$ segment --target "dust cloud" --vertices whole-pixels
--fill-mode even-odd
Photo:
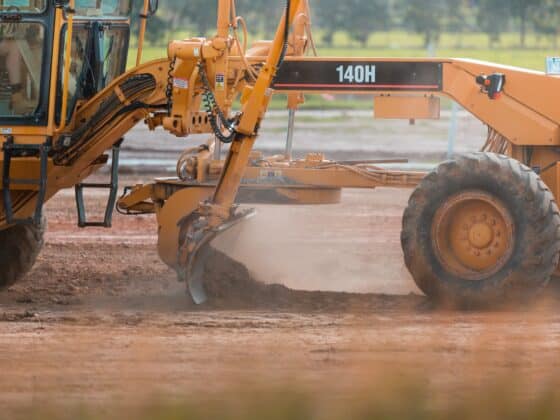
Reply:
[[[257,214],[219,236],[212,244],[215,248],[245,265],[254,278],[264,283],[278,283],[293,289],[347,292],[405,294],[417,291],[404,266],[399,242],[400,207],[388,214],[375,209],[376,192],[372,191],[371,208],[359,209],[350,217],[360,219],[350,224],[347,213],[355,211],[352,194],[345,196],[340,204],[321,206],[320,211],[310,212],[310,206],[256,206]],[[401,203],[403,195],[399,192],[395,197]]]

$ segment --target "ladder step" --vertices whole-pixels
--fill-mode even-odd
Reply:
[[[78,185],[82,188],[91,188],[108,189],[112,188],[112,184],[110,183],[82,183]]]
[[[112,224],[112,216],[116,201],[118,189],[118,171],[120,146],[121,140],[112,147],[112,155],[110,181],[109,183],[83,183],[75,185],[75,195],[78,218],[78,227],[104,227],[109,228]],[[92,222],[87,220],[83,194],[83,189],[91,188],[108,189],[109,191],[109,197],[108,197],[103,221],[96,221]]]
[[[44,144],[15,144],[13,136],[7,136],[3,146],[3,158],[4,156],[2,171],[3,178],[2,183],[2,195],[7,224],[32,224],[39,225],[42,220],[42,211],[45,199],[47,184],[47,174],[48,154],[52,146],[51,139],[47,139]],[[33,216],[26,218],[15,218],[11,195],[11,185],[38,185],[35,209]],[[32,156],[39,156],[40,162],[40,167],[39,178],[35,179],[10,178],[11,166],[11,159],[15,157]]]
[[[79,227],[111,227],[110,225],[108,226],[104,221],[102,222],[85,222],[79,225]]]
[[[23,185],[31,184],[32,185],[40,185],[41,181],[36,179],[19,179],[11,178],[10,180],[10,184]]]

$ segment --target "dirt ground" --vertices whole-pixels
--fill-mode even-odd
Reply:
[[[560,318],[557,293],[551,292],[530,307],[496,311],[460,312],[436,308],[417,290],[402,261],[399,239],[401,215],[411,191],[392,189],[344,191],[341,204],[322,206],[257,206],[257,216],[224,235],[215,247],[245,264],[252,277],[263,284],[230,283],[228,273],[213,272],[219,280],[223,274],[225,287],[213,287],[214,298],[207,304],[194,307],[174,272],[161,263],[156,252],[156,224],[154,216],[115,216],[113,229],[77,229],[73,191],[62,191],[47,204],[47,241],[34,269],[19,283],[0,294],[0,419],[19,407],[68,404],[105,406],[116,402],[138,406],[153,399],[220,398],[232,389],[250,399],[251,390],[275,387],[306,390],[327,400],[362,394],[381,397],[392,382],[414,381],[428,396],[430,403],[445,404],[487,384],[499,384],[521,378],[523,398],[553,387],[560,375]],[[400,121],[372,122],[369,112],[301,113],[295,139],[295,155],[311,150],[324,150],[329,157],[338,159],[412,156],[413,160],[429,166],[446,155],[448,148],[449,113],[439,121],[418,122],[414,127]],[[179,151],[202,140],[178,140],[136,128],[123,146],[121,187],[150,179],[134,173],[170,170]],[[484,127],[464,113],[460,113],[456,151],[476,150],[483,142]],[[258,147],[270,153],[281,152],[285,113],[277,112],[266,123]],[[103,214],[103,196],[96,192],[87,202],[92,217]]]
[[[299,291],[272,286],[261,299],[243,299],[243,290],[198,307],[191,304],[175,274],[158,260],[154,217],[115,216],[114,229],[77,229],[72,192],[63,191],[46,206],[49,225],[45,246],[34,269],[23,281],[0,294],[0,406],[6,410],[26,404],[136,402],[154,397],[177,398],[187,395],[218,395],[226,389],[290,383],[337,396],[358,392],[371,382],[386,384],[396,378],[416,377],[440,404],[469,390],[520,373],[531,385],[522,392],[526,396],[555,380],[560,367],[560,316],[556,299],[544,299],[533,307],[495,312],[455,312],[434,308],[416,289],[402,263],[399,241],[400,219],[409,191],[381,189],[374,191],[346,190],[341,204],[318,207],[260,207],[252,223],[236,233],[240,237],[229,253],[250,263],[247,268],[262,282],[282,283]],[[94,196],[91,213],[101,212],[102,196]]]

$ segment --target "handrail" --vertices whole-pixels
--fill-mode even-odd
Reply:
[[[147,23],[148,14],[149,0],[144,0],[142,12],[140,15],[140,19],[141,19],[139,27],[138,45],[137,49],[136,66],[137,67],[141,64],[143,48],[146,29]]]
[[[69,0],[69,5],[66,11],[67,17],[67,27],[66,40],[64,52],[64,67],[63,82],[62,101],[60,123],[57,131],[61,132],[66,128],[68,101],[68,91],[70,72],[73,30],[73,18],[75,11],[75,0]]]

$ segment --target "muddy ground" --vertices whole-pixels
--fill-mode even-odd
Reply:
[[[277,208],[262,206],[252,228],[241,232],[242,238],[256,240],[250,245],[239,245],[236,253],[244,258],[252,251],[259,264],[248,265],[256,278],[278,280],[302,292],[276,286],[252,299],[255,289],[250,286],[198,308],[191,304],[175,274],[159,261],[156,251],[155,222],[151,216],[131,217],[116,215],[114,229],[76,229],[72,194],[64,192],[48,205],[49,228],[45,247],[33,271],[19,284],[0,294],[0,400],[6,408],[32,403],[103,403],[107,401],[142,401],[148,397],[179,398],[184,395],[215,394],[232,387],[294,383],[311,389],[340,394],[357,392],[367,383],[411,376],[421,379],[440,401],[517,371],[530,380],[534,390],[555,379],[559,363],[560,316],[554,299],[536,307],[495,312],[453,312],[435,308],[417,292],[401,261],[398,237],[401,210],[407,199],[407,191],[386,189],[374,191],[346,191],[341,204],[321,207],[299,207],[282,219]],[[280,230],[289,230],[284,237],[255,238],[253,233],[276,217]],[[101,210],[101,200],[95,200],[94,210]],[[297,222],[291,230],[287,228],[290,219]],[[322,288],[332,292],[311,291]]]
[[[243,285],[203,306],[193,306],[173,271],[160,262],[156,250],[156,226],[154,216],[115,216],[113,229],[77,229],[72,191],[63,191],[48,203],[46,211],[49,223],[45,246],[34,269],[21,282],[0,294],[0,405],[4,411],[26,404],[104,404],[108,402],[140,403],[149,398],[177,398],[201,395],[219,395],[223,390],[292,384],[326,395],[345,395],[361,392],[372,382],[379,384],[410,377],[420,381],[436,402],[443,403],[468,391],[516,374],[529,384],[521,393],[526,397],[555,381],[560,368],[560,301],[552,291],[530,307],[495,311],[461,312],[434,307],[418,291],[403,265],[399,242],[400,218],[410,190],[381,189],[373,191],[345,190],[342,203],[336,205],[289,207],[258,206],[258,215],[234,233],[238,240],[225,238],[219,248],[245,263],[254,278],[266,284],[280,283],[286,286]],[[103,196],[95,193],[88,203],[93,215],[102,213]],[[121,184],[134,183],[142,177],[128,174]]]

